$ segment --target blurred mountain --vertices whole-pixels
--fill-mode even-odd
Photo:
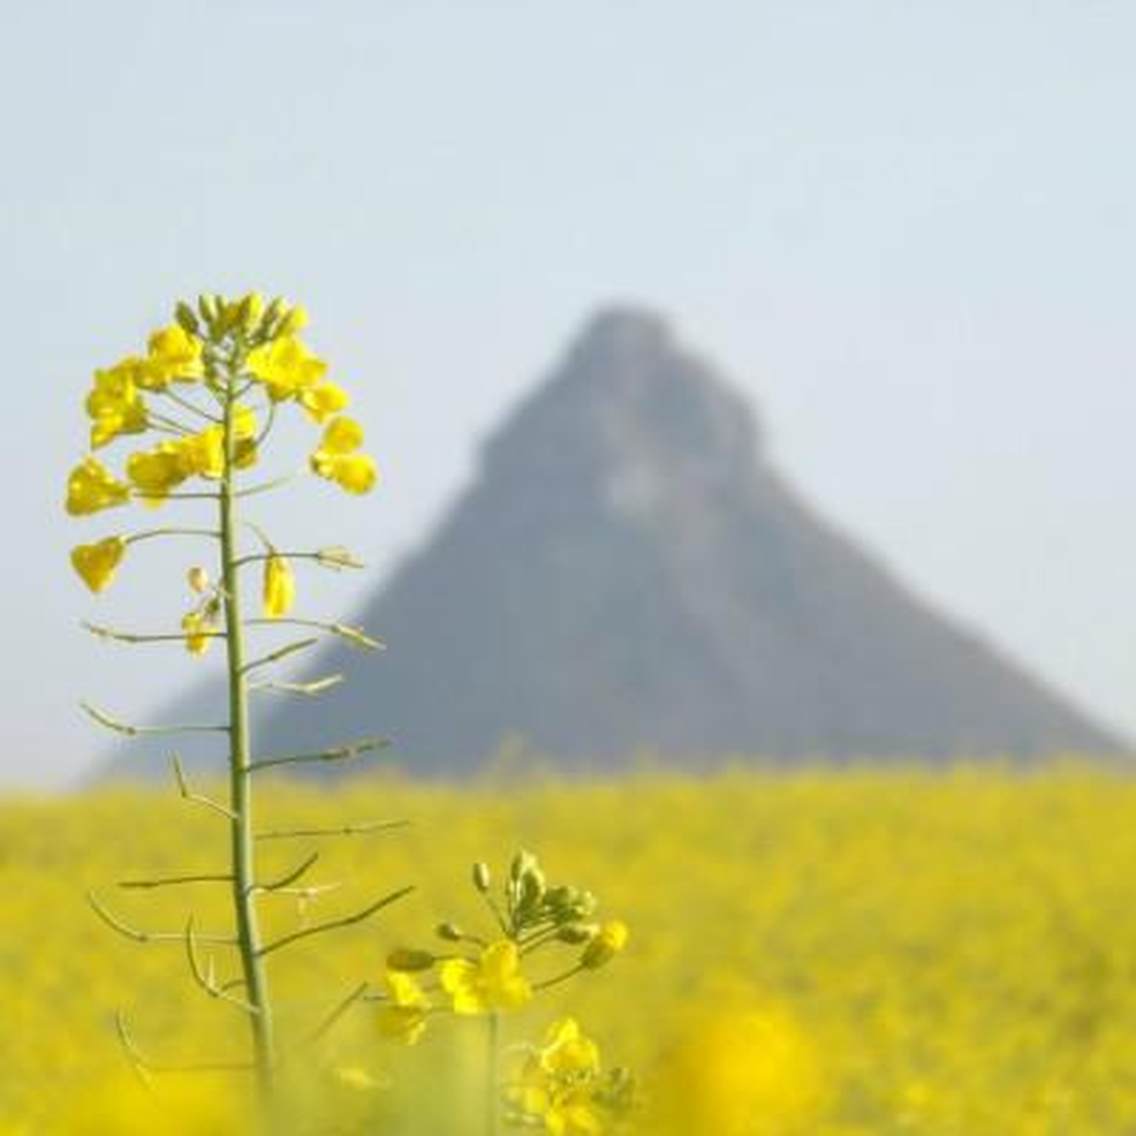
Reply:
[[[275,713],[258,724],[262,746],[274,752],[319,748],[332,740],[382,733],[391,736],[400,765],[430,774],[470,771],[512,734],[567,764],[610,765],[646,749],[695,767],[733,753],[773,758],[1010,755],[1116,751],[1119,741],[983,639],[916,598],[885,566],[815,513],[769,463],[759,423],[748,402],[650,312],[621,307],[600,313],[586,325],[559,365],[484,444],[478,475],[421,550],[405,560],[359,618],[390,647],[378,658],[332,647],[311,667],[311,675],[344,670],[350,681],[319,700],[273,701]]]

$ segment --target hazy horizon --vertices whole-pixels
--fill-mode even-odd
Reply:
[[[14,470],[2,613],[16,651],[7,653],[0,784],[59,785],[81,773],[106,741],[74,709],[83,696],[140,721],[193,666],[88,641],[77,622],[102,617],[130,626],[181,612],[180,554],[129,567],[108,597],[89,597],[66,563],[69,546],[123,522],[74,522],[60,508],[66,474],[85,446],[81,403],[92,370],[134,349],[178,296],[208,289],[283,291],[311,309],[312,341],[352,390],[386,480],[376,496],[330,512],[318,485],[270,516],[283,532],[352,544],[376,567],[366,578],[301,583],[336,614],[351,607],[427,531],[470,474],[478,440],[546,370],[593,308],[620,299],[654,307],[758,404],[778,466],[832,520],[886,559],[911,588],[986,635],[1108,724],[1136,733],[1136,610],[1125,600],[1136,571],[1136,536],[1126,522],[1136,483],[1125,449],[1136,405],[1127,272],[1136,250],[1136,164],[1120,144],[1136,88],[1128,57],[1136,10],[1111,3],[962,3],[943,10],[874,2],[839,11],[821,3],[522,6],[257,3],[193,8],[114,2],[94,8],[48,3],[12,12],[0,57],[9,168],[0,189],[0,238],[9,270],[1,284],[13,401],[1,427]]]

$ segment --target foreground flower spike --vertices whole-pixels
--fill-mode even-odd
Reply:
[[[256,855],[261,840],[320,838],[379,830],[385,822],[359,823],[338,829],[280,828],[253,831],[254,778],[266,769],[350,758],[381,748],[379,739],[364,739],[281,756],[253,753],[249,698],[263,689],[312,698],[338,683],[340,674],[301,683],[270,672],[327,635],[370,650],[381,645],[362,630],[332,619],[289,618],[296,600],[295,562],[337,570],[362,567],[350,551],[339,546],[281,554],[261,526],[243,516],[246,499],[281,487],[298,476],[312,472],[358,495],[370,491],[378,479],[373,459],[360,452],[364,433],[356,421],[342,417],[349,393],[328,378],[328,366],[298,336],[308,321],[304,309],[249,293],[237,298],[209,295],[176,304],[173,321],[149,334],[144,350],[96,372],[84,401],[90,451],[118,454],[120,474],[113,471],[91,452],[68,475],[65,509],[78,518],[134,502],[149,510],[191,499],[212,514],[208,527],[163,526],[77,545],[71,553],[72,567],[93,593],[111,585],[128,545],[149,539],[191,537],[207,543],[207,563],[197,549],[181,570],[190,594],[188,609],[169,614],[167,626],[147,635],[87,624],[100,639],[132,644],[171,643],[198,659],[218,640],[228,679],[227,719],[222,723],[137,727],[87,705],[93,720],[125,737],[193,731],[223,733],[229,773],[228,801],[222,802],[191,791],[179,762],[174,763],[180,797],[225,819],[229,870],[165,874],[136,886],[155,887],[193,882],[224,885],[230,892],[232,927],[230,935],[197,935],[192,917],[183,932],[164,932],[140,941],[182,942],[192,979],[213,999],[238,1007],[247,1017],[254,1069],[262,1092],[270,1091],[276,1075],[276,1032],[266,959],[296,942],[369,919],[413,889],[399,888],[345,916],[308,922],[266,941],[260,929],[259,905],[274,895],[297,891],[292,885],[319,859],[314,849],[282,875],[261,878]],[[320,428],[314,454],[292,474],[247,484],[248,471],[259,464],[278,420],[292,408],[300,421]],[[386,1002],[379,1021],[382,1032],[412,1044],[424,1030],[429,1001],[412,976],[392,969],[385,980]],[[269,626],[303,625],[304,637],[246,653],[245,639]],[[489,968],[479,981],[496,1001],[515,1000],[521,982]],[[240,972],[221,978],[201,949],[222,944],[234,948]],[[244,576],[247,569],[263,571],[261,615],[246,612]],[[94,910],[116,931],[126,926],[93,899]],[[329,888],[304,884],[305,901]],[[124,454],[115,443],[133,442]]]

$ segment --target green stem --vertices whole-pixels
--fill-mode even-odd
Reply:
[[[248,694],[245,667],[237,541],[236,492],[233,483],[235,465],[234,388],[235,376],[232,371],[225,386],[223,409],[224,448],[226,456],[225,473],[220,486],[220,528],[229,693],[230,771],[230,795],[234,914],[248,1004],[255,1012],[249,1014],[256,1071],[261,1092],[266,1098],[273,1086],[275,1055],[273,1023],[255,901],[255,878]]]
[[[486,1121],[486,1136],[497,1136],[498,1128],[499,1055],[499,1014],[493,1010],[488,1016],[487,1088]]]

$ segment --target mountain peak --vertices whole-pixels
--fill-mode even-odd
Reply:
[[[506,419],[484,446],[483,460],[486,476],[495,479],[559,471],[586,484],[635,481],[647,478],[688,486],[737,484],[753,477],[759,452],[760,430],[752,407],[705,362],[681,344],[662,315],[644,308],[622,305],[603,308],[587,322],[552,373]]]

